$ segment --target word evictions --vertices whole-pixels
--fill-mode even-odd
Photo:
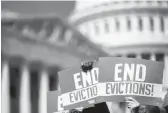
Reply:
[[[71,103],[79,101],[81,101],[93,98],[97,96],[98,92],[98,90],[97,85],[94,85],[98,83],[98,68],[94,68],[90,71],[85,73],[86,72],[83,72],[75,73],[73,77],[74,77],[75,88],[78,90],[69,93],[70,101]]]
[[[149,96],[153,96],[154,88],[154,84],[147,83],[133,82],[112,82],[110,83],[106,83],[106,94],[109,95],[140,95]]]

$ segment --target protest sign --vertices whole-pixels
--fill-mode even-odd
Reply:
[[[62,97],[61,92],[60,90],[55,90],[57,91],[52,91],[48,92],[47,97],[47,113],[68,113],[71,111],[66,109],[65,109],[63,105],[63,101]],[[81,108],[74,108],[75,110],[82,111],[83,109],[83,107],[79,107]]]
[[[51,91],[47,93],[47,113],[69,113],[69,110],[65,110],[63,106],[63,101],[61,95],[61,91],[57,90],[58,91]]]
[[[65,70],[58,73],[59,77],[61,91],[63,99],[63,102],[64,108],[68,109],[72,109],[75,108],[88,106],[91,107],[95,102],[95,98],[96,98],[98,93],[97,89],[98,77],[98,71],[97,64],[95,64],[92,70],[87,72],[83,72],[80,65],[72,68],[70,69]]]
[[[154,105],[161,105],[163,101],[161,99],[160,94],[162,91],[162,84],[163,72],[164,64],[161,62],[146,60],[131,58],[108,57],[107,57],[103,57],[105,58],[99,58],[99,76],[98,95],[97,102],[108,101],[124,102],[125,101],[125,97],[129,97],[130,96],[134,98],[143,104]]]

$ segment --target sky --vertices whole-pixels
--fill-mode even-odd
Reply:
[[[1,1],[1,6],[2,10],[8,10],[14,12],[18,12],[19,14],[34,15],[38,14],[39,15],[51,14],[55,14],[63,18],[67,18],[69,15],[72,10],[73,12],[73,10],[75,6],[75,1]]]

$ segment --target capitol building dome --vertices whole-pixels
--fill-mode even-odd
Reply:
[[[112,56],[125,57],[140,58],[149,60],[160,61],[164,62],[165,66],[163,83],[165,87],[168,87],[168,83],[165,82],[168,81],[168,1],[140,1],[135,1],[107,0],[103,1],[97,0],[99,1],[80,1],[76,3],[76,7],[74,11],[71,15],[69,19],[70,23],[71,23],[84,35],[89,39],[95,43],[100,45],[106,52]]]

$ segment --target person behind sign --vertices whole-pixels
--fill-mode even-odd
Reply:
[[[168,108],[168,104],[165,104],[168,102],[164,101],[165,103],[164,107],[153,106],[149,105],[140,105],[140,103],[138,101],[131,97],[127,97],[126,100],[127,105],[130,110],[131,108],[131,113],[168,113],[168,109],[166,108]],[[165,98],[167,98],[166,95]],[[168,96],[168,93],[167,94]]]

